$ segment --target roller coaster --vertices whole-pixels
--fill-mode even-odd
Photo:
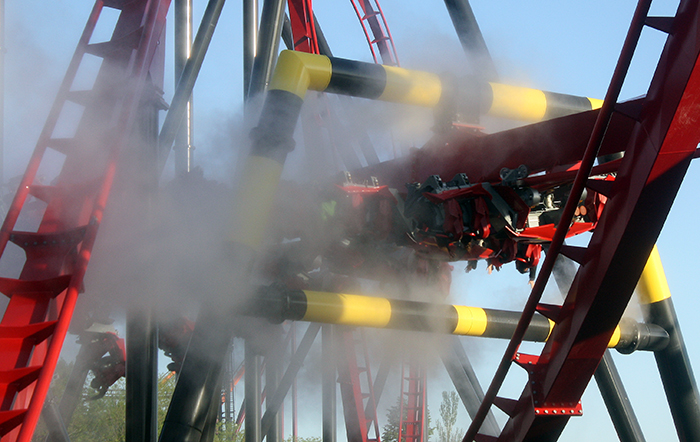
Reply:
[[[0,440],[29,442],[42,418],[49,428],[48,441],[70,441],[66,430],[89,375],[98,400],[119,377],[126,376],[126,441],[212,441],[219,421],[233,423],[231,386],[243,378],[245,397],[235,420],[248,442],[284,440],[282,410],[291,395],[293,436],[297,437],[296,379],[319,340],[322,441],[381,442],[380,412],[391,402],[389,380],[400,379],[398,441],[428,441],[427,382],[436,366],[446,372],[471,421],[462,441],[566,441],[569,421],[586,418],[584,395],[594,378],[620,441],[646,440],[610,351],[653,353],[679,441],[700,441],[700,405],[698,391],[659,253],[655,245],[700,142],[700,69],[700,4],[681,0],[674,16],[651,16],[651,0],[638,1],[605,96],[597,99],[506,84],[500,80],[468,0],[443,1],[465,52],[480,67],[466,77],[403,68],[383,11],[375,0],[351,0],[375,62],[335,58],[309,0],[264,0],[260,15],[257,0],[243,0],[243,82],[247,117],[255,119],[231,188],[202,179],[194,162],[192,93],[225,2],[209,0],[197,32],[193,33],[192,0],[96,0],[0,231],[0,291],[9,299],[0,325]],[[344,112],[360,100],[369,107],[378,101],[432,111],[430,139],[423,145],[387,159],[367,129],[347,124]],[[528,275],[531,290],[519,311],[451,304],[449,300],[455,268],[517,271]],[[667,36],[646,95],[623,102],[619,97],[644,28]],[[110,308],[96,307],[88,314],[79,306],[95,281],[90,271],[110,273],[96,289],[127,292],[126,341],[104,327]],[[480,385],[465,336],[503,340],[505,346],[488,384]],[[160,435],[154,406],[159,347],[165,352],[178,379]],[[80,350],[60,404],[46,399],[68,332],[79,335]],[[169,102],[164,99],[166,16],[174,9],[176,87]],[[291,181],[284,176],[286,158],[302,147],[312,177]],[[176,260],[149,253],[163,242],[184,243],[191,266],[184,271]],[[521,122],[515,128],[489,133],[480,124],[485,118]],[[99,40],[94,34],[106,14],[118,17],[108,39]],[[190,319],[176,293],[189,292],[199,314]],[[542,301],[550,279],[561,290],[562,302]],[[244,361],[236,371],[230,364],[231,348],[242,342]],[[121,256],[131,264],[117,274],[107,256]],[[176,173],[168,186],[158,184],[171,162]],[[93,79],[85,83],[85,65],[97,61]],[[175,214],[162,211],[163,194],[176,206]],[[302,339],[296,343],[297,323],[307,323]],[[638,299],[639,316],[624,313]],[[344,430],[337,424],[341,404]],[[170,298],[154,294],[173,289]],[[516,390],[506,380],[520,379]]]

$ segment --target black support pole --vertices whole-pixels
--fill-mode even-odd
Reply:
[[[373,385],[374,401],[368,401],[365,408],[365,415],[370,416],[376,412],[374,408],[379,403],[393,362],[390,353],[386,352],[383,356],[376,374]]]
[[[180,78],[184,70],[187,60],[191,54],[192,46],[193,21],[192,14],[192,0],[174,0],[174,65],[175,79]],[[183,122],[180,126],[175,139],[174,150],[176,175],[190,172],[192,167],[193,141],[194,136],[193,105],[193,95],[190,94]]]
[[[663,300],[649,304],[643,309],[645,318],[647,322],[663,327],[669,334],[670,339],[666,348],[654,354],[667,399],[678,435],[680,442],[700,441],[700,405],[698,399],[698,389],[672,301],[670,297]]]
[[[268,442],[273,442],[269,438],[271,433],[275,428],[277,416],[285,398],[303,364],[303,362],[307,355],[321,327],[319,324],[310,324],[296,351],[290,360],[289,365],[282,378],[276,386],[276,388],[272,389],[266,385],[268,395],[266,399],[266,411],[261,421],[261,425],[262,433],[268,435]],[[266,371],[270,369],[272,362],[278,360],[280,355],[275,355],[272,359],[266,363]]]
[[[469,4],[468,0],[445,0],[445,4],[454,26],[462,46],[465,52],[476,63],[475,73],[485,79],[493,81],[498,79],[498,74],[483,37],[473,12]]]
[[[337,420],[337,390],[335,352],[333,326],[331,325],[322,325],[322,356],[323,360],[322,387],[322,413],[323,417],[322,434],[322,438],[323,442],[336,442]]]
[[[458,337],[454,336],[446,337],[447,348],[440,354],[446,369],[460,398],[468,413],[472,418],[476,413],[483,399],[484,394],[472,366],[464,349]],[[489,411],[480,430],[486,435],[495,436],[501,434],[498,425],[492,412]]]
[[[281,327],[270,325],[271,331],[269,332],[273,340],[275,345],[271,345],[265,359],[265,386],[267,393],[265,401],[265,413],[261,420],[261,432],[265,437],[267,442],[280,442],[281,438],[281,416],[279,412],[284,398],[283,394],[278,404],[275,400],[277,398],[280,384],[280,373],[282,366],[284,349],[280,346],[281,340]]]
[[[46,402],[42,411],[42,417],[45,421],[47,429],[49,433],[46,440],[54,442],[70,442],[70,440],[65,423],[61,417],[61,416],[57,407],[52,397]]]
[[[158,340],[156,321],[151,310],[141,308],[128,311],[126,337],[127,360],[126,369],[126,415],[125,438],[130,442],[154,442],[157,438],[157,370]]]
[[[252,70],[256,54],[258,27],[258,0],[243,0],[243,95],[246,100],[249,96],[249,92]]]
[[[216,395],[215,396],[212,401],[205,425],[201,437],[200,442],[213,442],[216,432],[217,423],[220,413],[221,406],[220,397]]]
[[[641,442],[645,441],[644,436],[634,413],[631,404],[613,360],[610,351],[606,351],[598,368],[595,373],[595,379],[616,431],[621,442]]]
[[[187,110],[189,101],[198,75],[222,10],[225,0],[209,0],[193,44],[191,54],[187,61],[179,78],[172,100],[161,129],[158,141],[159,171],[163,169],[166,160]]]
[[[160,442],[200,442],[209,414],[212,402],[219,395],[221,387],[220,378],[224,361],[231,339],[230,318],[218,311],[214,313],[207,308],[203,308],[198,317],[171,401],[160,436]]]
[[[262,441],[261,420],[261,358],[254,349],[250,339],[245,339],[245,368],[244,383],[245,405],[245,442],[258,442]]]
[[[286,2],[285,0],[264,0],[261,16],[258,40],[257,51],[252,69],[248,98],[251,98],[265,91],[270,80],[277,56],[284,18],[284,9]]]
[[[61,422],[65,425],[69,425],[77,405],[81,398],[83,389],[92,360],[93,356],[92,347],[89,343],[82,342],[72,370],[68,378],[66,386],[58,406],[58,412]],[[62,442],[63,438],[59,431],[55,432],[50,430],[45,442]]]

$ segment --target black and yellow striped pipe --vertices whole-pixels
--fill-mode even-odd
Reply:
[[[457,87],[453,81],[444,81],[436,74],[287,50],[281,53],[271,80],[258,125],[251,133],[253,141],[252,149],[239,184],[230,239],[233,243],[243,244],[256,251],[263,241],[276,190],[286,156],[294,147],[293,133],[306,92],[312,90],[428,107],[444,106],[458,112],[473,113],[533,122],[601,107],[601,100],[559,94],[533,89],[474,80]]]
[[[254,314],[265,316],[274,321],[294,320],[363,327],[386,328],[452,334],[456,335],[510,339],[520,318],[520,313],[516,312],[446,304],[438,304],[356,295],[313,291],[289,290],[275,286],[264,288],[257,300]],[[664,347],[669,335],[660,327],[638,323],[633,320],[624,320],[616,329],[608,345],[624,353],[630,353],[635,350],[658,350]],[[524,339],[528,341],[543,342],[547,340],[555,323],[540,314],[533,317]]]
[[[270,85],[271,89],[287,90],[303,98],[307,90],[312,90],[428,107],[434,107],[447,99],[451,101],[462,98],[469,102],[456,104],[478,108],[485,115],[533,122],[573,113],[600,108],[602,100],[542,91],[535,89],[482,81],[474,79],[456,87],[436,74],[394,67],[291,51],[283,51],[280,56],[275,74]]]
[[[676,429],[681,440],[700,440],[700,396],[674,306],[671,298],[671,294],[657,247],[654,246],[639,281],[637,291],[646,322],[662,328],[667,331],[669,336],[668,343],[664,349],[655,353],[656,362]]]

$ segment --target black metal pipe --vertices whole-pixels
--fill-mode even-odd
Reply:
[[[606,350],[594,376],[614,427],[621,442],[644,442],[645,438],[642,430],[613,359],[610,351]],[[552,271],[556,284],[562,294],[568,293],[577,271],[576,262],[560,254],[556,260]]]
[[[265,0],[262,9],[256,56],[252,69],[250,83],[247,96],[249,99],[265,91],[270,80],[277,56],[284,18],[284,9],[286,2],[285,0]]]
[[[498,74],[485,42],[474,14],[469,4],[468,0],[443,0],[448,11],[461,44],[467,56],[473,59],[476,67],[475,74],[486,80],[494,81],[498,79]]]
[[[330,57],[333,56],[329,45],[322,31],[319,23],[315,14],[313,15],[316,32],[316,36],[320,54]],[[287,49],[294,50],[294,46],[291,23],[287,14],[285,13],[283,20],[282,31],[281,35]]]
[[[262,440],[261,421],[261,398],[262,394],[261,389],[261,358],[256,352],[250,339],[245,339],[245,368],[244,383],[245,405],[245,442],[259,442]]]
[[[231,340],[230,317],[221,313],[221,309],[213,309],[202,307],[193,332],[185,359],[183,363],[159,439],[162,442],[200,442],[213,399],[220,391],[220,380],[224,359]]]
[[[69,377],[58,407],[59,416],[64,425],[69,425],[78,403],[81,398],[85,381],[87,377],[92,359],[92,346],[88,343],[82,343]],[[46,437],[45,442],[62,442],[62,436],[52,431]]]
[[[258,26],[258,0],[243,0],[243,95],[246,100],[249,96],[249,90],[252,70],[256,54]]]
[[[223,421],[225,422],[227,430],[231,429],[233,422],[233,409],[234,399],[233,395],[234,389],[234,378],[236,374],[234,370],[233,353],[233,345],[231,345],[228,350],[225,365],[225,371],[222,380],[222,392],[224,396],[224,408]]]
[[[271,285],[260,290],[254,304],[247,309],[247,314],[266,317],[272,321],[297,320],[363,327],[387,328],[507,339],[511,336],[520,316],[519,312],[401,300],[326,292],[290,290],[278,285]],[[624,354],[639,350],[656,351],[663,348],[668,341],[668,335],[661,327],[651,324],[641,324],[627,318],[620,323],[616,340],[611,340],[610,344]],[[554,323],[541,314],[534,315],[523,338],[528,341],[543,342],[547,340]]]
[[[671,297],[646,305],[643,310],[646,322],[660,326],[668,331],[670,339],[666,348],[654,354],[678,436],[681,442],[700,440],[700,407],[698,389],[686,347],[681,332],[678,320]]]
[[[293,50],[294,48],[293,42],[293,38],[290,19],[286,13],[284,15],[282,31],[281,36],[286,48],[289,50]]]
[[[329,45],[315,14],[313,14],[314,26],[315,28],[317,41],[320,54],[325,56],[332,57],[333,55]]]
[[[157,376],[158,338],[156,322],[153,314],[150,309],[133,309],[128,312],[126,336],[127,361],[126,368],[126,398],[125,439],[131,442],[154,442],[157,438]]]
[[[291,397],[292,405],[291,403],[292,411],[292,437],[293,442],[296,442],[298,435],[298,401],[297,378],[295,377],[292,384],[292,399]],[[296,335],[297,329],[297,324],[293,323],[290,330],[291,336],[291,346],[292,352],[296,352],[297,348],[298,348],[297,343]]]
[[[268,395],[266,399],[266,410],[261,421],[261,426],[262,434],[268,434],[268,442],[272,442],[269,438],[271,432],[275,427],[275,421],[284,400],[296,376],[303,365],[303,362],[307,355],[320,329],[320,324],[310,324],[296,351],[292,357],[286,370],[282,378],[274,389],[268,388]],[[266,363],[266,372],[273,366],[270,361]]]
[[[365,130],[360,129],[360,131],[354,134],[353,138],[357,140],[361,151],[366,160],[368,165],[374,165],[380,162],[379,158],[369,136]],[[314,13],[313,19],[316,32],[317,41],[319,49],[319,53],[329,57],[333,57],[332,51],[315,14]],[[352,102],[352,98],[344,95],[339,95],[340,102],[348,105]]]
[[[46,402],[42,411],[42,417],[45,421],[46,427],[49,433],[46,440],[50,440],[54,442],[70,442],[70,440],[65,423],[61,417],[61,416],[57,407],[52,397]]]
[[[644,442],[645,438],[635,414],[628,396],[624,388],[622,381],[609,351],[606,351],[595,373],[595,379],[616,431],[621,442]]]
[[[192,15],[192,0],[174,0],[174,68],[175,78],[180,78],[183,72],[188,58],[192,49],[193,18]],[[189,173],[192,166],[192,160],[194,132],[193,109],[193,94],[190,94],[183,122],[180,126],[175,138],[174,150],[175,168],[176,174]]]
[[[281,326],[271,326],[272,330],[268,331],[269,336],[273,339],[276,345],[272,345],[265,358],[265,387],[267,394],[265,401],[265,412],[261,421],[261,430],[267,442],[280,442],[281,438],[281,416],[279,412],[281,408],[286,392],[286,390],[277,404],[280,381],[280,370],[282,369],[284,348],[285,349],[287,345],[280,346],[281,340]],[[291,388],[291,380],[289,386]]]
[[[172,100],[161,129],[158,142],[159,172],[163,169],[166,160],[179,128],[187,111],[187,104],[189,100],[219,18],[224,4],[226,0],[209,0],[203,16],[192,47],[191,53],[178,80]]]
[[[332,325],[322,325],[322,356],[323,360],[322,387],[322,415],[323,419],[322,430],[322,442],[336,442],[337,422],[337,390],[334,334]]]
[[[365,408],[365,416],[373,416],[376,412],[375,408],[380,401],[392,364],[392,355],[388,352],[384,353],[375,377],[373,384],[374,401],[368,401]]]
[[[213,442],[215,435],[216,435],[217,423],[220,413],[220,405],[221,407],[220,397],[215,395],[212,401],[208,415],[203,429],[201,437],[200,442]]]
[[[477,378],[470,361],[462,345],[457,337],[448,337],[446,348],[441,354],[441,358],[457,392],[470,417],[475,415],[484,396],[483,391]],[[499,427],[492,412],[490,410],[482,427],[483,434],[491,436],[499,436]]]

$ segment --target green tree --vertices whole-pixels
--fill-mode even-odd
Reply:
[[[104,397],[93,400],[89,398],[96,396],[97,391],[89,387],[90,379],[88,378],[84,391],[67,429],[71,442],[123,442],[125,438],[125,412],[126,398],[125,389],[126,383],[124,377],[112,385]],[[158,432],[160,432],[176,383],[176,377],[171,373],[162,373],[158,379]],[[50,393],[54,398],[60,398],[73,365],[61,360],[57,366]],[[237,432],[237,425],[226,425],[218,422],[214,442],[241,442],[244,437],[243,432]],[[48,432],[40,420],[40,424],[33,438],[33,442],[43,442]]]
[[[459,401],[457,393],[454,391],[442,391],[442,401],[440,407],[440,420],[437,424],[438,442],[458,442],[461,438],[462,429],[456,427],[457,414]]]
[[[400,396],[394,405],[389,408],[386,416],[387,422],[383,429],[381,440],[384,442],[398,442],[400,419],[399,420],[400,410]],[[431,418],[429,409],[426,405],[426,426],[429,430],[424,442],[428,442],[434,431],[434,428],[430,426],[431,424]],[[404,408],[408,405],[404,402]]]
[[[295,438],[293,436],[289,436],[284,442],[322,442],[322,438],[318,436],[303,437],[299,437],[299,436]]]
[[[383,428],[382,437],[382,442],[397,442],[399,433],[400,417],[400,396],[394,405],[389,408],[386,416],[387,422]]]

